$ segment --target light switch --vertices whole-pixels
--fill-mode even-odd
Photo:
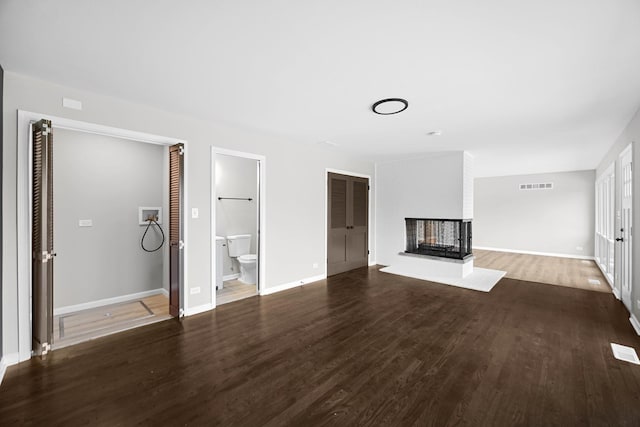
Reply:
[[[80,228],[81,227],[92,227],[92,220],[90,219],[81,219],[78,224]]]
[[[198,208],[192,208],[192,218],[195,219],[199,218],[199,212]]]

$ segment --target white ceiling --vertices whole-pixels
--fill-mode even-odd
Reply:
[[[0,0],[0,62],[5,69],[82,89],[110,95],[205,119],[291,136],[300,143],[313,144],[327,140],[339,145],[328,149],[353,153],[373,159],[399,158],[426,151],[468,150],[475,156],[477,176],[485,176],[595,168],[640,105],[640,2],[636,0],[456,0],[321,0],[190,1],[160,0],[60,1]],[[371,103],[386,97],[404,97],[411,103],[406,111],[394,116],[375,116],[370,110]],[[431,130],[443,130],[442,137],[425,136]]]

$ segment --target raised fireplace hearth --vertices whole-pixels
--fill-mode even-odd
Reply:
[[[463,260],[472,257],[472,224],[470,220],[415,218],[405,218],[406,226],[406,246],[405,253],[433,257],[445,258]]]

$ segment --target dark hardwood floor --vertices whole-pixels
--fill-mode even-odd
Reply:
[[[640,338],[633,331],[623,305],[610,294],[504,279],[488,294],[396,276],[366,268],[332,277],[325,281],[265,297],[248,298],[178,322],[170,320],[52,352],[45,361],[35,359],[9,368],[0,390],[0,425],[229,425],[267,426],[355,425],[467,425],[471,426],[640,425],[640,367],[612,358],[610,342],[640,348]]]

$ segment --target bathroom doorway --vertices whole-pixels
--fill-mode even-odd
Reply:
[[[263,156],[215,148],[212,153],[212,306],[220,305],[258,295],[262,287],[264,267],[263,259],[264,229],[262,222],[264,215],[264,204],[263,177],[265,160]]]

